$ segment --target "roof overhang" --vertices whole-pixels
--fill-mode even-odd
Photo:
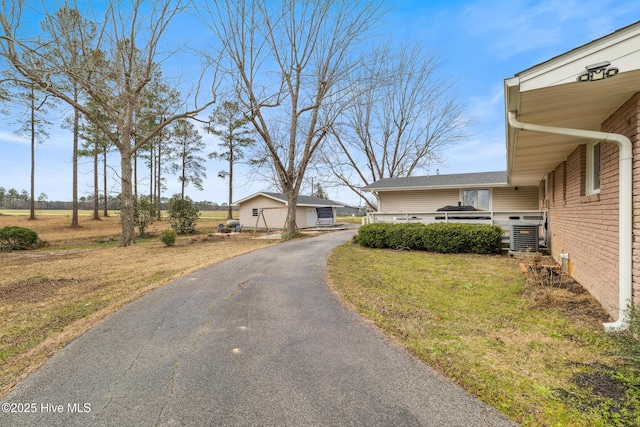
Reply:
[[[285,205],[286,205],[288,201],[280,199],[269,194],[267,194],[263,192],[258,192],[244,198],[233,203],[232,205],[237,206],[249,200],[253,199],[257,197],[263,197],[276,201]]]
[[[619,30],[612,34],[534,67],[505,80],[505,116],[510,112],[515,112],[519,122],[541,125],[577,129],[599,131],[603,122],[636,92],[640,91],[640,53],[637,48],[640,44],[640,22]],[[517,130],[511,127],[506,119],[507,173],[509,184],[513,186],[537,185],[543,177],[568,157],[575,148],[590,141],[565,136]],[[602,80],[582,82],[577,81],[589,65],[610,62],[609,67],[618,69],[618,73]]]
[[[278,197],[268,193],[263,192],[259,192],[251,195],[242,199],[232,203],[232,206],[239,206],[239,205],[257,197],[264,197],[282,204],[285,206],[288,206],[288,201],[284,198]],[[326,203],[307,203],[298,201],[297,206],[300,207],[342,207],[343,204],[328,200],[327,199]]]
[[[363,191],[375,193],[384,192],[412,191],[421,190],[432,190],[455,189],[489,188],[505,187],[509,187],[509,183],[503,182],[505,183],[487,183],[483,184],[453,185],[422,186],[413,186],[391,187],[367,188],[366,187],[362,188]]]

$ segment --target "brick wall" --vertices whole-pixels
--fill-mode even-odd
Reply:
[[[570,254],[570,272],[602,305],[613,317],[617,318],[618,300],[618,148],[615,143],[603,141],[601,145],[601,181],[599,194],[587,195],[585,185],[587,149],[583,144],[570,154],[565,162],[559,164],[547,179],[547,195],[550,245],[553,257],[559,262],[562,251]],[[640,122],[640,93],[636,93],[606,120],[601,124],[602,131],[626,135],[634,144],[633,192],[634,196],[634,236],[640,234],[640,143],[636,143]],[[640,239],[634,238],[633,272],[634,300],[640,304]]]

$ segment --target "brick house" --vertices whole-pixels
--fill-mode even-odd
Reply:
[[[638,134],[640,123],[640,21],[505,79],[508,183],[513,186],[539,185],[540,208],[547,210],[549,247],[553,257],[560,263],[565,260],[570,274],[594,296],[616,321],[604,325],[609,331],[626,327],[626,308],[630,302],[640,303],[640,239],[634,237],[640,235],[640,145]]]

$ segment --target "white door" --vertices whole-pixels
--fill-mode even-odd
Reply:
[[[316,225],[317,219],[317,213],[315,208],[307,208],[306,211],[307,222],[306,227],[313,227]]]

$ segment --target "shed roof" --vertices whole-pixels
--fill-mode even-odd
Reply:
[[[369,185],[362,189],[366,191],[401,191],[421,189],[450,188],[467,188],[484,186],[485,187],[494,187],[507,186],[507,175],[506,171],[495,171],[491,172],[484,172],[422,176],[394,178],[384,178]]]
[[[338,207],[345,206],[341,203],[313,196],[309,196],[299,195],[297,206],[321,207],[332,206]],[[287,205],[287,196],[281,193],[269,192],[259,192],[233,203],[235,206],[259,196],[261,196],[269,198]]]

